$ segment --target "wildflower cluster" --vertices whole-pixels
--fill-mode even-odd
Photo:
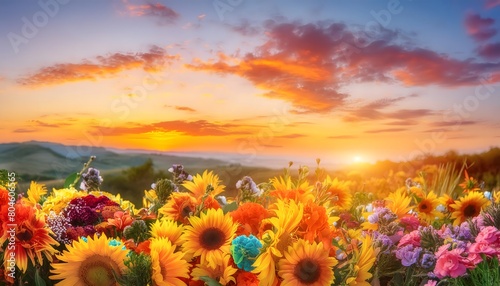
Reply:
[[[139,208],[115,195],[100,190],[102,179],[98,170],[90,168],[82,176],[83,181],[78,190],[70,186],[48,192],[43,185],[33,182],[25,194],[15,199],[15,236],[9,236],[10,224],[6,206],[9,199],[7,189],[0,185],[0,225],[3,234],[0,243],[4,249],[0,279],[7,284],[44,284],[99,285],[332,285],[364,286],[369,285],[496,285],[500,283],[498,263],[500,256],[500,196],[494,189],[485,194],[467,174],[461,192],[445,193],[429,188],[421,179],[411,179],[382,198],[364,193],[352,182],[331,177],[318,167],[312,180],[307,167],[301,167],[295,178],[287,168],[284,175],[259,184],[246,175],[233,186],[225,187],[216,173],[206,170],[201,174],[189,175],[181,164],[169,169],[172,177],[159,179],[144,194],[143,205]],[[15,278],[7,276],[8,259],[14,253],[8,249],[11,242],[15,247],[15,268],[18,274]]]

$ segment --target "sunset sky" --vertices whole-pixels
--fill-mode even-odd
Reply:
[[[423,153],[440,154],[451,149],[461,152],[478,152],[500,144],[500,0],[474,1],[259,1],[237,0],[193,1],[97,1],[42,0],[38,1],[2,1],[0,5],[0,128],[0,142],[46,141],[74,145],[155,150],[173,152],[213,152],[235,153],[245,160],[241,163],[254,163],[262,156],[279,156],[288,160],[305,159],[312,165],[318,156],[326,162],[350,163],[354,161],[407,160]]]

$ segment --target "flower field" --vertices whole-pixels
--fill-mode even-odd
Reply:
[[[274,286],[309,285],[500,285],[500,189],[486,189],[464,170],[458,183],[444,190],[428,183],[425,177],[407,178],[405,185],[395,186],[390,193],[367,193],[351,181],[333,178],[320,167],[312,174],[307,167],[299,167],[298,175],[291,175],[291,164],[282,175],[257,183],[246,175],[233,186],[226,186],[213,171],[190,175],[180,164],[169,168],[170,176],[153,182],[150,190],[136,190],[144,193],[142,205],[138,206],[117,194],[111,194],[99,188],[103,180],[99,171],[86,165],[82,171],[67,178],[64,187],[48,191],[44,185],[33,181],[25,193],[17,193],[15,180],[10,175],[0,183],[1,264],[0,281],[8,285],[254,285]],[[234,195],[226,196],[228,189],[235,190]]]

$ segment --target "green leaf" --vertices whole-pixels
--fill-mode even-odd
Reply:
[[[66,179],[64,183],[64,188],[68,188],[75,184],[78,176],[78,173],[75,172],[75,173],[70,174]]]
[[[223,207],[223,211],[225,215],[227,213],[230,212],[234,211],[238,208],[238,204],[235,202],[231,202],[233,203],[228,204]]]
[[[219,282],[212,278],[208,276],[202,276],[198,278],[201,278],[199,279],[205,282],[207,286],[221,286],[223,285],[219,283]]]
[[[37,269],[35,273],[35,285],[38,286],[46,286],[46,282],[44,280],[40,275],[39,269]]]

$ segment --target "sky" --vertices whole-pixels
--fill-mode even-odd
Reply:
[[[255,163],[262,158],[279,158],[287,161],[304,160],[313,164],[316,158],[335,164],[382,160],[407,161],[423,154],[441,154],[452,149],[460,153],[479,152],[500,144],[500,0],[462,1],[398,0],[378,1],[263,1],[234,0],[192,1],[138,0],[90,1],[62,0],[12,1],[0,2],[0,142],[46,141],[79,146],[150,150],[166,152],[219,153],[238,155],[242,163]]]

